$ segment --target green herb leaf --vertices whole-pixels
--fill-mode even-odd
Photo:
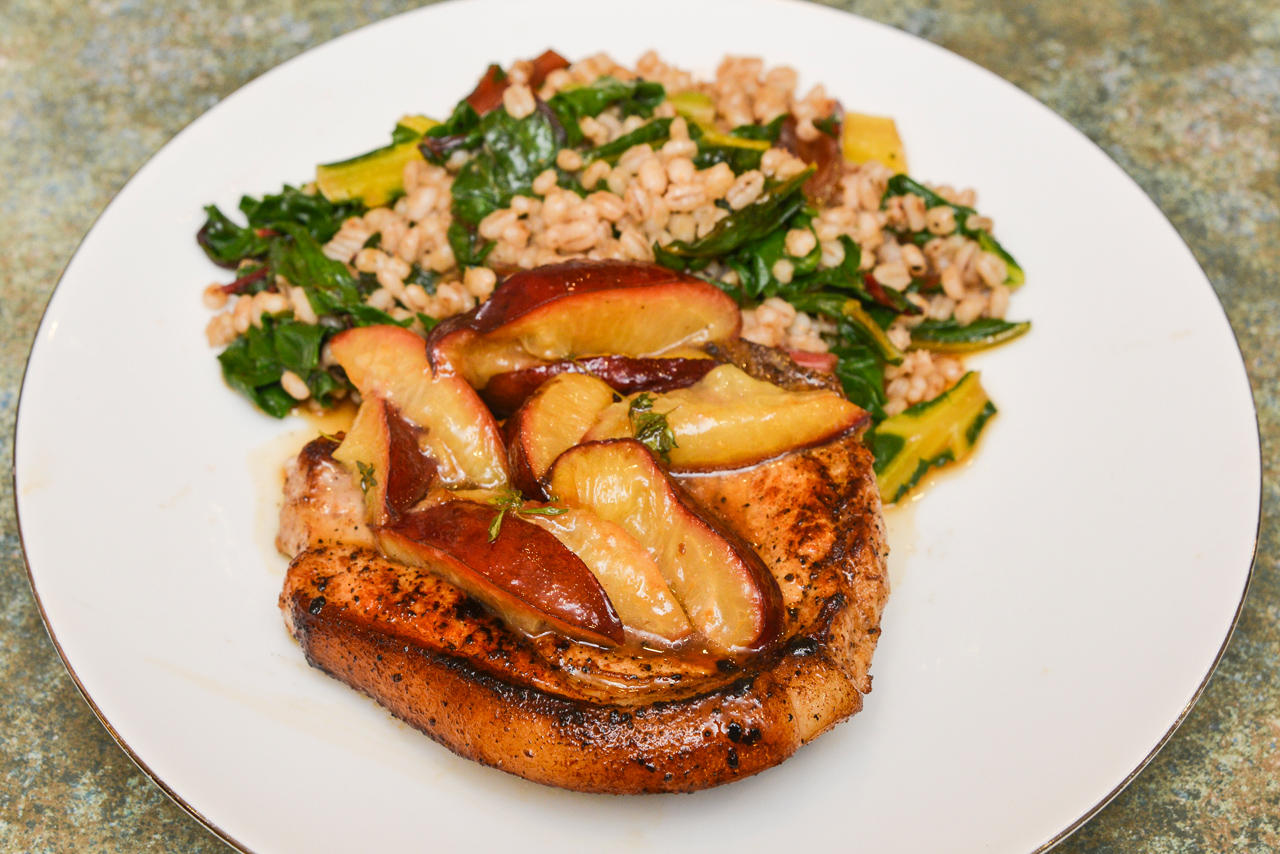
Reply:
[[[506,514],[510,508],[508,505],[498,504],[496,513],[490,523],[488,530],[488,541],[491,543],[497,540],[500,533],[502,524]]]
[[[665,414],[653,411],[653,397],[647,392],[639,395],[631,401],[628,410],[628,416],[634,437],[664,461],[669,463],[670,450],[678,446],[673,432],[669,425]]]
[[[369,489],[376,487],[377,483],[375,472],[373,465],[362,461],[357,461],[356,463],[360,478],[360,487],[363,493],[367,494]]]
[[[490,500],[490,505],[497,509],[488,529],[488,539],[492,544],[500,534],[502,524],[508,512],[523,516],[557,516],[568,512],[568,508],[551,506],[529,507],[519,492],[511,488],[506,488],[499,492],[495,497]]]

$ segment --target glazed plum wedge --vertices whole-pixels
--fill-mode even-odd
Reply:
[[[508,439],[508,449],[515,485],[527,495],[545,495],[541,481],[555,460],[562,452],[579,443],[604,410],[612,405],[617,395],[607,382],[587,374],[567,373],[556,376],[539,388],[519,410],[506,422],[505,429]]]
[[[499,427],[487,408],[466,382],[449,372],[438,370],[429,363],[423,339],[397,326],[372,326],[351,329],[331,339],[332,352],[365,401],[376,399],[387,402],[404,419],[421,429],[421,448],[433,459],[439,479],[447,486],[499,487],[508,483],[507,462]]]
[[[654,265],[619,262],[571,262],[513,273],[479,309],[436,327],[428,341],[433,361],[460,373],[474,388],[483,389],[495,375],[577,358],[605,354],[630,357],[655,357],[679,348],[736,339],[741,327],[741,315],[735,302],[721,290],[699,279]]]
[[[712,648],[731,653],[762,649],[774,638],[780,620],[781,600],[777,584],[755,552],[726,531],[720,530],[664,472],[648,448],[633,439],[580,444],[564,452],[553,465],[547,481],[553,494],[568,506],[585,508],[618,525],[649,551],[694,627]]]
[[[385,524],[421,500],[436,480],[437,463],[421,446],[423,429],[404,418],[393,404],[380,397],[370,396],[362,403],[350,428],[333,455],[334,459],[346,465],[356,475],[365,498],[367,521],[373,524]]]
[[[635,634],[641,643],[666,647],[675,646],[691,637],[693,630],[680,603],[672,592],[656,562],[647,549],[618,524],[607,521],[593,512],[579,508],[564,508],[565,513],[529,514],[524,520],[550,533],[583,561],[602,586],[626,629]]]
[[[675,443],[668,452],[671,471],[688,472],[740,468],[796,450],[827,442],[845,432],[860,430],[869,423],[869,414],[833,390],[789,391],[750,376],[734,365],[719,365],[702,379],[686,388],[649,396],[645,404],[664,417]],[[635,431],[634,414],[636,395],[605,407],[582,439],[588,441],[631,437]]]
[[[495,507],[473,501],[453,500],[409,513],[391,525],[377,529],[376,536],[382,553],[405,564],[428,569],[492,608],[505,622],[532,636],[550,629],[566,636],[609,647],[624,641],[623,625],[599,582],[583,561],[551,534],[509,512],[494,530]]]
[[[497,416],[503,417],[515,411],[544,383],[555,376],[566,373],[587,374],[602,379],[613,389],[623,394],[647,391],[667,391],[688,386],[702,378],[719,363],[703,354],[694,357],[684,356],[649,358],[608,355],[591,356],[572,360],[562,360],[498,374],[492,377],[479,393]]]

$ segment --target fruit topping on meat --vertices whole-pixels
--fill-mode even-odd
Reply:
[[[651,265],[575,262],[511,275],[482,307],[424,339],[394,325],[354,328],[333,338],[333,354],[361,396],[360,408],[341,442],[316,440],[293,466],[280,540],[297,552],[281,601],[288,623],[313,660],[461,752],[493,762],[504,749],[478,744],[518,704],[562,751],[554,763],[502,762],[525,777],[598,791],[689,790],[727,779],[706,769],[708,718],[757,696],[759,720],[777,731],[747,767],[758,771],[858,707],[884,592],[882,536],[870,457],[860,443],[868,415],[784,354],[743,344],[737,306],[712,284]],[[623,772],[612,783],[590,769],[622,759],[592,759],[592,748],[625,721],[675,752],[667,761],[686,775],[649,784]],[[447,682],[473,712],[447,732],[431,730],[448,704],[432,693]],[[582,709],[614,709],[594,735],[572,733],[574,716]],[[661,705],[678,731],[668,734],[637,717]],[[405,689],[381,671],[402,657],[416,683]],[[823,656],[800,664],[786,662],[824,650]],[[540,692],[517,702],[508,691]]]
[[[556,376],[542,385],[505,424],[512,470],[516,485],[527,494],[544,496],[545,490],[541,482],[558,455],[580,442],[606,408],[613,404],[617,394],[604,380],[586,374],[570,373]]]
[[[780,603],[776,584],[752,549],[721,532],[666,475],[650,450],[632,438],[578,445],[563,453],[552,467],[548,480],[551,492],[568,505],[587,509],[622,527],[653,556],[668,584],[682,603],[690,621],[712,647],[727,652],[765,647],[776,630]]]
[[[495,507],[461,499],[444,503],[405,515],[392,525],[378,529],[378,542],[384,554],[405,564],[427,568],[489,606],[509,624],[533,636],[549,628],[564,635],[608,646],[624,641],[623,626],[605,592],[585,563],[551,534],[511,513],[495,527]]]
[[[403,418],[420,429],[423,449],[433,459],[439,479],[448,486],[500,487],[507,482],[506,457],[498,424],[471,387],[461,378],[430,364],[422,337],[393,325],[353,328],[332,339],[333,354],[363,398],[384,400]]]
[[[654,265],[616,262],[569,262],[515,273],[476,311],[447,320],[434,330],[429,342],[433,360],[447,364],[480,390],[496,375],[586,356],[656,357],[674,350],[737,338],[742,323],[738,307],[727,294],[701,280]]]
[[[667,391],[688,386],[701,379],[719,363],[700,351],[689,351],[693,355],[649,358],[609,355],[592,356],[558,361],[494,375],[481,391],[482,397],[498,416],[505,416],[516,410],[534,391],[551,377],[564,373],[578,373],[598,377],[621,394],[648,391]]]
[[[827,441],[845,431],[864,428],[868,422],[867,413],[834,390],[789,391],[750,376],[734,365],[720,365],[690,387],[652,395],[642,402],[652,412],[663,417],[672,434],[674,443],[666,455],[672,470],[685,471],[740,468],[786,452]],[[628,437],[634,435],[635,409],[642,396],[635,395],[604,408],[584,437],[586,441]]]

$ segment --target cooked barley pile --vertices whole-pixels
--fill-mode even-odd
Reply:
[[[819,84],[800,94],[794,69],[765,66],[758,58],[728,57],[719,65],[714,80],[700,81],[649,52],[628,69],[601,53],[537,78],[533,62],[516,62],[497,108],[522,121],[555,95],[605,79],[660,82],[666,96],[650,110],[629,113],[618,104],[578,120],[581,143],[561,148],[528,189],[484,215],[475,226],[477,239],[490,247],[482,262],[460,266],[449,231],[455,220],[453,184],[473,155],[461,147],[436,163],[415,156],[403,166],[403,194],[389,204],[355,212],[323,245],[324,256],[342,263],[365,284],[364,304],[422,331],[433,322],[466,311],[487,298],[505,272],[578,258],[652,261],[665,250],[706,240],[723,220],[754,205],[775,186],[804,174],[811,165],[792,152],[807,144],[820,144],[841,108]],[[714,258],[694,272],[722,285],[743,300],[744,338],[811,354],[839,348],[840,318],[830,312],[799,310],[787,288],[795,281],[847,267],[847,252],[857,250],[856,273],[886,295],[880,303],[901,305],[882,332],[889,345],[903,352],[883,365],[882,417],[895,415],[952,387],[964,373],[959,357],[914,347],[913,331],[923,323],[973,328],[974,321],[1003,318],[1009,303],[1012,259],[989,237],[993,223],[974,212],[975,191],[935,185],[916,192],[890,191],[894,170],[873,159],[859,164],[838,156],[822,193],[782,236],[762,279],[747,290],[732,259]],[[228,298],[226,285],[210,285],[205,303],[220,312],[208,323],[209,344],[224,347],[271,315],[315,324],[318,314],[305,292],[276,271],[272,288]],[[739,146],[742,126],[763,128],[789,113],[793,138],[788,146],[775,135],[751,142],[757,161],[735,171],[735,161],[699,155],[710,134]],[[608,159],[591,152],[644,129],[659,119],[668,121],[663,138],[631,145]],[[314,390],[293,371],[285,371],[280,386],[296,400],[308,400]],[[680,99],[706,106],[696,124]],[[321,368],[331,365],[327,352],[321,352]]]

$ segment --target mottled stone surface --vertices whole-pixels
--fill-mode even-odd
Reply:
[[[1280,851],[1280,505],[1280,361],[1280,125],[1280,5],[1274,0],[982,0],[867,0],[831,3],[935,41],[1009,79],[1066,117],[1116,159],[1158,203],[1191,246],[1221,298],[1241,343],[1257,400],[1264,446],[1264,512],[1255,578],[1237,632],[1205,695],[1168,746],[1125,792],[1058,850],[1069,851]],[[79,240],[105,205],[148,156],[217,100],[291,55],[348,30],[418,4],[404,0],[224,2],[114,0],[8,0],[0,5],[0,412],[0,672],[5,687],[0,722],[0,849],[31,851],[215,851],[225,847],[169,800],[129,762],[78,695],[44,632],[23,569],[11,493],[12,428],[21,372],[44,303]]]

